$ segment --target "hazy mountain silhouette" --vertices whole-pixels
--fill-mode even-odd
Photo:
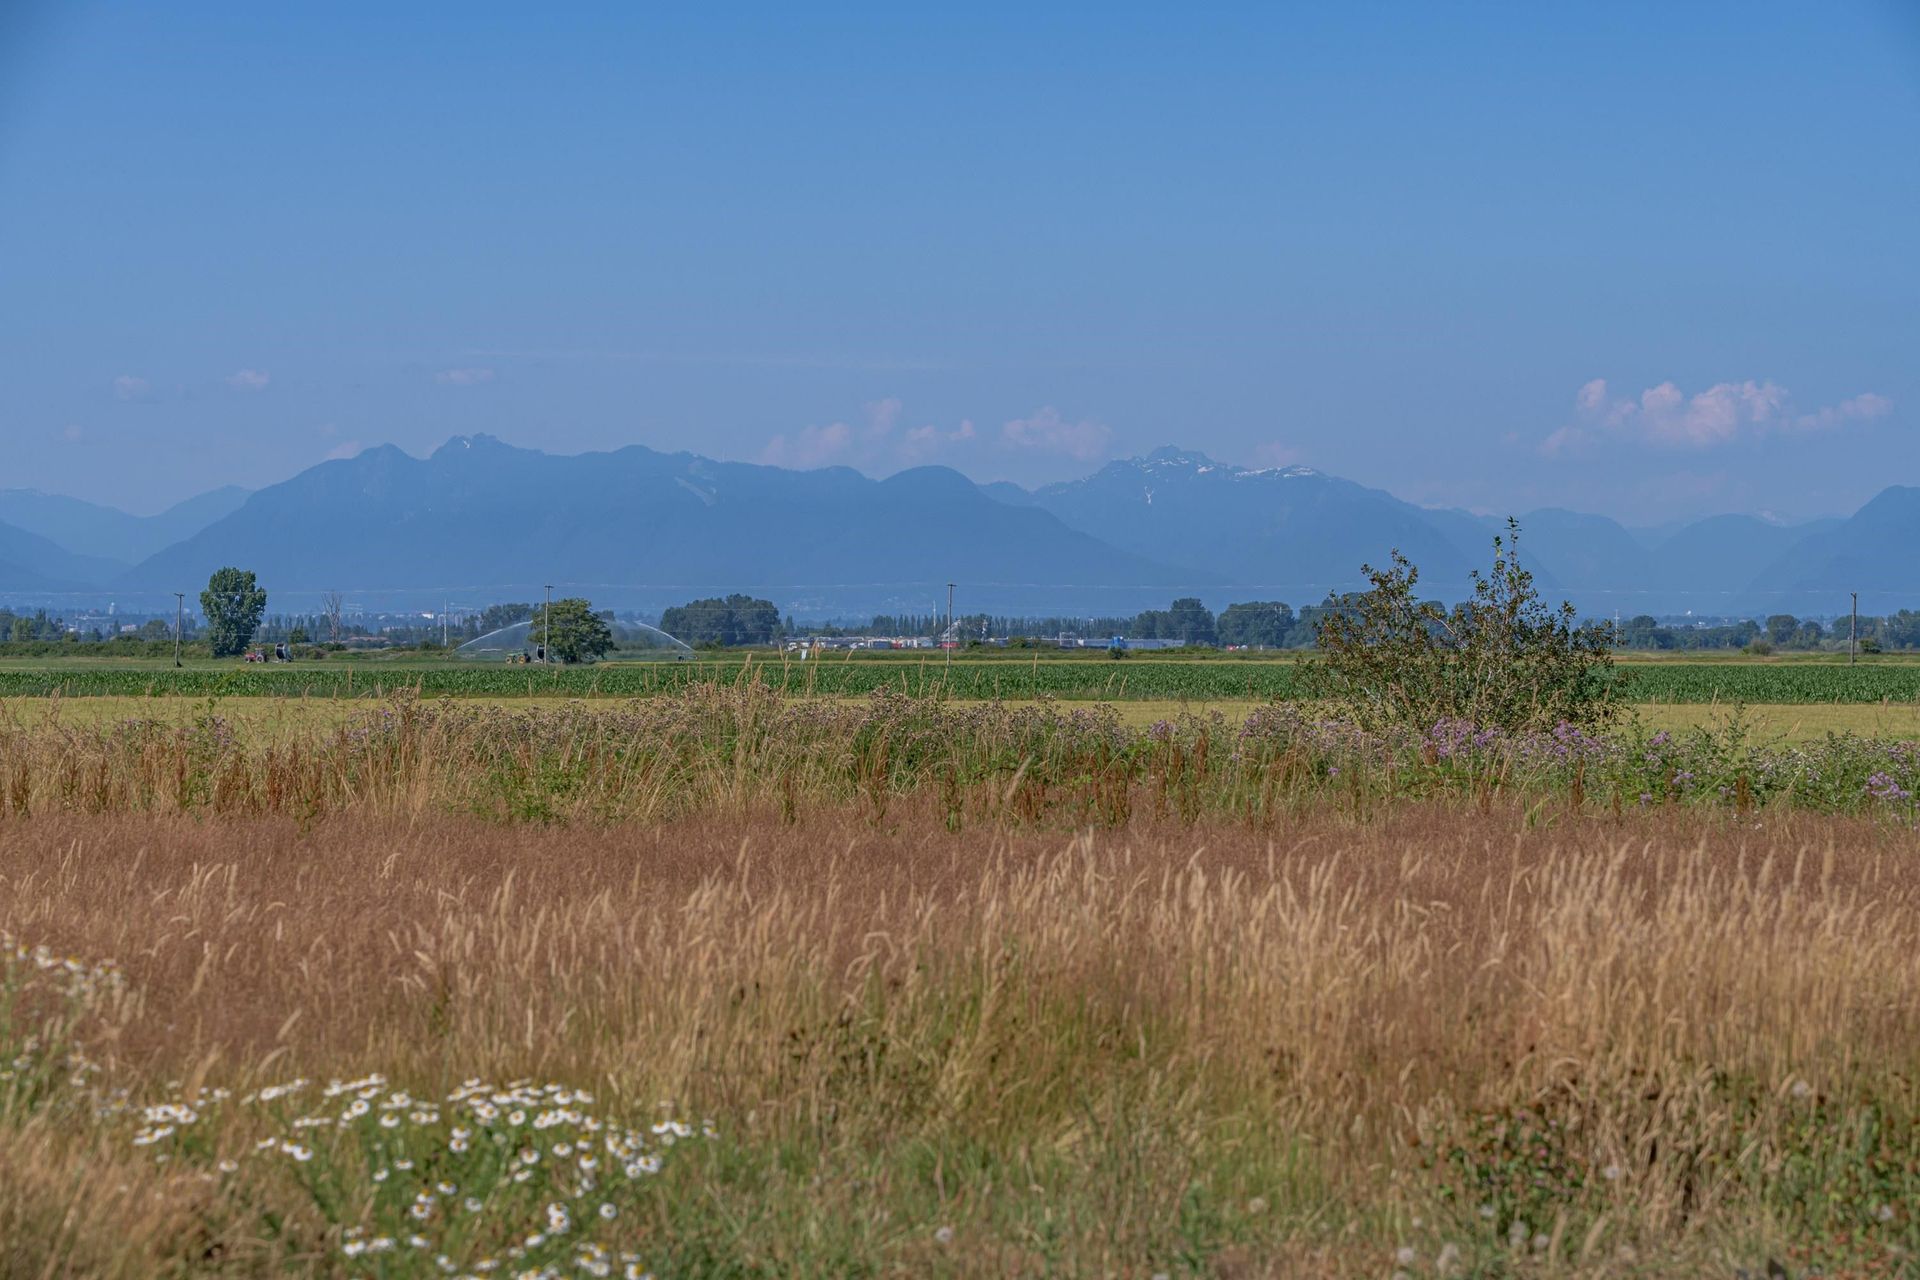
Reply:
[[[1712,612],[1719,600],[1759,609],[1766,605],[1765,596],[1779,586],[1762,579],[1766,569],[1801,542],[1841,526],[1844,520],[1829,518],[1786,527],[1754,516],[1730,514],[1706,518],[1682,527],[1658,544],[1651,558],[1648,581],[1668,598],[1682,597],[1693,603],[1683,606]],[[1833,607],[1829,601],[1820,611],[1831,612]]]
[[[964,608],[1073,614],[1127,611],[1193,592],[1218,605],[1234,599],[1283,599],[1300,606],[1363,585],[1362,562],[1383,565],[1396,547],[1420,567],[1423,596],[1461,599],[1505,521],[1457,510],[1427,508],[1307,467],[1240,468],[1177,447],[1107,464],[1085,478],[1029,490],[1007,482],[976,484],[946,467],[920,467],[877,481],[841,466],[801,472],[634,447],[561,457],[478,436],[455,438],[424,460],[387,446],[321,464],[253,494],[218,489],[151,518],[21,490],[0,493],[0,511],[22,519],[0,527],[0,590],[57,592],[111,584],[117,592],[195,589],[220,564],[249,566],[280,597],[338,589],[388,606],[535,597],[548,581],[611,606],[651,608],[712,592],[756,591],[800,611],[943,608],[946,580],[962,583]],[[1589,614],[1839,612],[1854,588],[1873,611],[1920,605],[1920,568],[1903,552],[1920,543],[1920,489],[1887,489],[1850,518],[1788,526],[1747,515],[1720,515],[1658,531],[1628,530],[1609,517],[1550,508],[1522,515],[1521,557],[1549,596],[1567,596]],[[88,551],[141,546],[175,526],[188,532],[130,568]]]
[[[37,534],[10,524],[0,523],[0,591],[23,592],[27,591],[68,592],[102,586],[126,571],[123,562],[76,554]]]
[[[1532,569],[1550,565],[1557,589],[1571,598],[1586,600],[1645,586],[1650,554],[1622,525],[1607,517],[1548,507],[1520,515],[1522,562]]]
[[[1169,447],[1140,458],[1111,462],[1085,479],[1025,490],[1002,482],[982,487],[1004,503],[1038,505],[1083,532],[1177,565],[1216,570],[1242,596],[1259,591],[1297,604],[1318,601],[1327,591],[1362,587],[1361,562],[1383,565],[1396,547],[1421,568],[1421,594],[1451,600],[1469,594],[1469,570],[1489,566],[1492,537],[1504,532],[1506,521],[1456,510],[1418,507],[1386,493],[1304,467],[1247,468],[1216,462],[1200,452]],[[1607,517],[1548,507],[1521,515],[1521,557],[1545,595],[1572,600],[1590,614],[1834,612],[1845,607],[1849,580],[1861,582],[1863,609],[1871,594],[1876,610],[1920,606],[1920,568],[1897,549],[1920,545],[1920,489],[1888,489],[1852,518],[1785,525],[1748,515],[1724,515],[1676,525],[1652,537]]]
[[[0,490],[0,520],[47,539],[72,552],[131,565],[195,533],[238,508],[249,492],[237,486],[226,486],[189,498],[153,516],[140,516],[79,499],[27,489]]]
[[[721,590],[778,591],[783,600],[904,601],[929,611],[949,579],[966,582],[976,601],[1030,599],[1036,607],[1052,594],[1155,588],[1158,593],[1215,576],[1170,568],[1069,529],[1047,512],[996,503],[959,473],[940,467],[916,468],[877,482],[847,468],[795,471],[629,447],[608,453],[562,456],[508,446],[488,436],[458,437],[424,460],[388,446],[315,467],[251,495],[238,510],[135,567],[122,583],[147,590],[200,581],[222,563],[242,563],[280,591],[527,588],[550,582],[583,590],[604,603],[679,598]]]
[[[1848,592],[1859,591],[1862,611],[1875,612],[1920,607],[1920,562],[1913,553],[1920,545],[1920,487],[1894,486],[1887,488],[1844,521],[1819,527],[1786,548],[1748,585],[1747,593],[1759,608],[1771,600],[1786,602],[1777,611],[1788,612],[1809,608],[1804,602],[1818,599],[1821,612],[1844,612],[1849,605]]]
[[[992,491],[1004,501],[1024,501],[1056,515],[1069,526],[1133,552],[1216,573],[1233,586],[1293,602],[1316,603],[1329,592],[1363,587],[1362,561],[1384,567],[1396,547],[1421,568],[1423,589],[1451,596],[1463,590],[1469,566],[1480,563],[1493,531],[1463,513],[1425,510],[1381,492],[1304,467],[1248,468],[1218,463],[1198,451],[1167,447],[1143,457],[1111,462],[1084,479],[1047,485],[1020,498],[997,485]]]

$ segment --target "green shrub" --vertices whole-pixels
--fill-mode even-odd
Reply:
[[[1417,600],[1418,569],[1396,550],[1389,569],[1363,568],[1373,587],[1330,610],[1319,629],[1322,658],[1309,672],[1315,693],[1333,704],[1341,718],[1372,731],[1401,726],[1425,729],[1446,718],[1506,729],[1548,728],[1558,724],[1595,725],[1612,719],[1621,697],[1612,669],[1610,626],[1578,623],[1571,603],[1552,609],[1542,601],[1517,556],[1519,526],[1510,519],[1508,536],[1495,538],[1491,574],[1473,573],[1474,598],[1448,611],[1438,602]]]

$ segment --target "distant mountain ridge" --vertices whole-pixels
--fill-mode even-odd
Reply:
[[[1140,554],[1156,553],[1179,564],[1210,568],[1237,586],[1315,602],[1328,592],[1359,586],[1361,561],[1384,565],[1395,547],[1421,568],[1425,583],[1450,595],[1459,594],[1492,534],[1464,513],[1423,510],[1380,491],[1300,466],[1249,468],[1219,463],[1200,452],[1166,446],[1142,458],[1113,461],[1085,479],[1048,485],[1032,491],[1027,500],[1073,527]]]
[[[129,566],[193,534],[238,508],[249,492],[237,486],[224,486],[185,500],[154,516],[139,516],[79,499],[24,489],[0,489],[0,520],[49,540],[74,553]]]
[[[1909,594],[1916,575],[1914,550],[1920,547],[1920,487],[1892,486],[1879,493],[1846,521],[1816,529],[1787,547],[1763,574],[1767,588],[1786,597],[1840,586],[1841,591],[1858,590],[1865,601]]]
[[[1167,447],[1141,457],[1110,462],[1089,477],[1028,491],[989,486],[997,498],[1042,506],[1074,527],[1136,550],[1149,547],[1178,564],[1212,566],[1241,592],[1266,591],[1295,604],[1361,585],[1360,562],[1383,565],[1396,547],[1420,568],[1422,593],[1452,601],[1470,593],[1469,571],[1489,564],[1491,539],[1505,531],[1505,520],[1419,505],[1301,466],[1251,468],[1219,463],[1199,451]],[[1920,544],[1920,488],[1886,490],[1849,520],[1818,520],[1790,527],[1749,515],[1708,516],[1649,538],[1604,516],[1547,508],[1518,515],[1520,553],[1544,594],[1571,599],[1592,614],[1839,612],[1854,581],[1876,608],[1920,607],[1920,570],[1891,549]]]
[[[1421,568],[1423,595],[1462,598],[1505,521],[1457,510],[1427,508],[1309,467],[1241,467],[1177,446],[1107,463],[1085,478],[1028,489],[1006,482],[977,484],[947,467],[917,467],[877,481],[845,467],[798,471],[631,446],[605,453],[557,456],[481,435],[456,437],[424,459],[387,445],[317,465],[255,493],[219,489],[151,518],[19,490],[0,492],[0,592],[72,591],[87,587],[159,595],[198,585],[219,564],[245,564],[284,600],[338,588],[392,608],[535,598],[548,581],[614,607],[656,608],[715,591],[754,590],[799,613],[939,610],[948,580],[961,584],[964,609],[1065,614],[1127,611],[1195,593],[1217,606],[1236,599],[1281,599],[1297,605],[1363,586],[1362,562],[1383,565],[1396,547]],[[1858,589],[1863,610],[1920,607],[1920,569],[1901,550],[1920,544],[1920,488],[1891,487],[1849,517],[1788,526],[1752,515],[1722,515],[1653,530],[1629,530],[1608,517],[1551,508],[1521,514],[1521,555],[1544,591],[1592,614],[1837,614]],[[187,531],[132,564],[75,550],[134,547],[166,531]]]
[[[463,592],[513,588],[526,593],[553,582],[611,604],[668,602],[725,589],[785,593],[783,604],[832,608],[857,600],[932,609],[947,580],[966,581],[975,595],[1039,605],[1049,598],[1151,590],[1158,598],[1196,575],[1116,548],[1067,527],[1046,512],[997,503],[965,477],[947,468],[922,466],[878,481],[847,468],[794,471],[631,446],[607,453],[555,456],[478,435],[455,438],[424,460],[389,446],[319,465],[253,494],[237,511],[133,568],[121,584],[148,591],[198,579],[237,556],[279,590],[316,591],[337,587],[364,593],[416,588]]]
[[[122,562],[77,554],[42,536],[11,524],[0,523],[0,590],[66,593],[98,587],[117,577],[126,567]]]

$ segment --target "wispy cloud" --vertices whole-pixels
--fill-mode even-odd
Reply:
[[[961,455],[990,450],[1003,454],[1052,455],[1085,461],[1103,458],[1109,453],[1112,432],[1105,424],[1088,419],[1071,420],[1050,405],[1004,423],[997,435],[983,435],[970,418],[951,426],[924,422],[910,427],[903,402],[894,396],[867,402],[860,420],[841,420],[774,435],[760,450],[756,459],[763,464],[803,468],[835,464],[854,465],[877,475],[894,468],[946,460],[961,463]]]
[[[867,414],[869,434],[875,438],[884,438],[889,435],[900,418],[903,406],[898,397],[887,397],[880,400],[869,402],[864,406]]]
[[[271,375],[265,371],[250,369],[242,369],[226,378],[226,384],[238,390],[251,391],[259,391],[267,387],[271,381]]]
[[[864,403],[860,425],[842,421],[808,426],[796,432],[775,434],[760,451],[756,459],[764,464],[801,468],[816,467],[832,463],[854,465],[875,471],[924,462],[946,450],[972,442],[977,438],[973,422],[963,421],[953,429],[927,424],[900,430],[905,418],[904,403],[892,396]]]
[[[85,432],[79,424],[69,424],[62,428],[61,435],[64,440],[71,442],[78,442],[84,438]]]
[[[761,451],[759,461],[768,465],[805,469],[823,466],[843,458],[853,443],[853,429],[846,422],[836,422],[823,426],[808,426],[790,436],[782,433],[771,438]]]
[[[1021,450],[1064,455],[1083,461],[1098,459],[1108,454],[1112,431],[1106,425],[1090,420],[1070,421],[1052,406],[1044,406],[1025,417],[1006,421],[1001,429],[1001,440],[1007,446]]]
[[[1636,397],[1615,397],[1604,379],[1592,379],[1575,393],[1575,420],[1555,430],[1541,442],[1540,452],[1548,456],[1577,456],[1607,443],[1628,442],[1682,450],[1704,450],[1749,438],[1833,429],[1845,424],[1884,416],[1893,408],[1889,398],[1868,392],[1833,405],[1796,413],[1789,391],[1772,381],[1721,382],[1690,396],[1670,380],[1644,390]]]
[[[591,362],[699,366],[729,366],[778,369],[842,370],[877,374],[938,371],[953,367],[948,362],[911,357],[762,352],[682,352],[659,350],[579,349],[506,349],[484,348],[465,353],[467,358],[486,360],[520,360],[540,362]]]
[[[361,444],[357,439],[344,441],[330,449],[324,454],[324,461],[351,459],[361,453]]]
[[[1875,393],[1865,393],[1842,401],[1837,405],[1823,408],[1795,418],[1795,426],[1801,430],[1831,430],[1851,421],[1868,420],[1888,415],[1894,406],[1889,398]]]
[[[482,367],[444,369],[435,375],[436,381],[444,385],[461,386],[470,386],[488,383],[494,380],[495,372],[492,368]]]
[[[152,385],[146,378],[124,374],[112,378],[112,390],[116,398],[128,402],[146,401],[152,398]]]
[[[950,448],[970,443],[976,439],[975,427],[971,420],[962,420],[957,427],[947,431],[930,424],[914,428],[905,433],[900,449],[903,460],[910,462],[919,462],[938,455]]]

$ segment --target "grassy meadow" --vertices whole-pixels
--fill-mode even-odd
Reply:
[[[50,723],[72,726],[93,726],[131,720],[153,720],[180,728],[188,726],[211,712],[255,734],[284,738],[341,727],[366,713],[366,700],[322,697],[232,697],[213,699],[173,695],[141,696],[110,695],[90,697],[0,697],[0,720],[18,725]],[[1633,709],[1635,719],[1654,730],[1682,731],[1717,728],[1738,713],[1756,740],[1807,743],[1836,733],[1888,739],[1920,739],[1920,703],[1725,703],[1645,703]],[[1220,715],[1238,723],[1268,703],[1243,699],[1134,699],[1105,703],[1123,724],[1137,728],[1186,715]],[[531,698],[485,699],[524,709],[560,709],[581,699],[537,696]],[[1004,700],[1001,706],[1031,708],[1047,705],[1039,700]],[[949,704],[958,707],[981,705],[980,700],[952,699]]]
[[[1749,709],[1650,706],[1615,731],[1500,734],[1456,724],[1370,737],[1290,703],[940,701],[891,693],[803,700],[739,680],[629,699],[8,698],[0,730],[0,1276],[1623,1276],[1912,1274],[1920,1241],[1920,833],[1920,755],[1898,705],[1786,706],[1804,734]]]

